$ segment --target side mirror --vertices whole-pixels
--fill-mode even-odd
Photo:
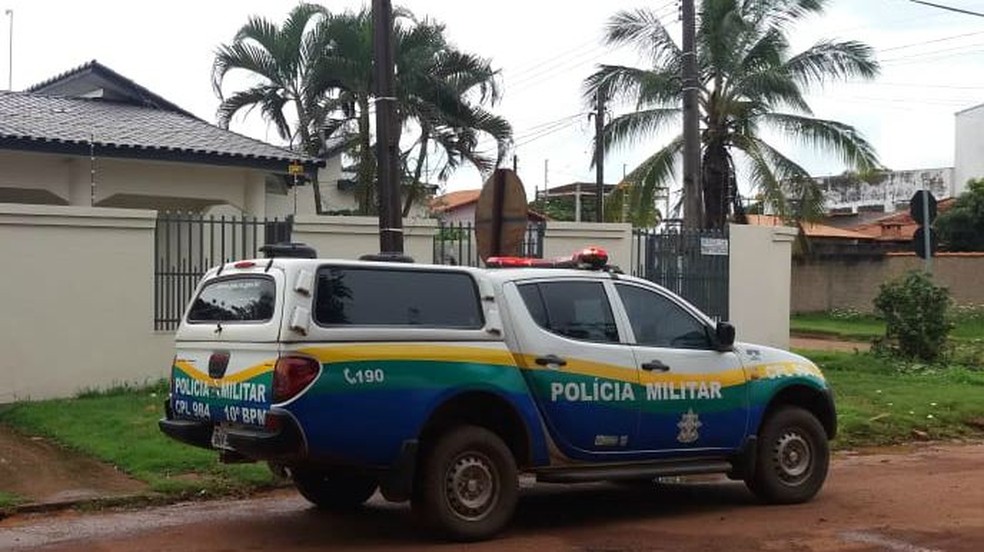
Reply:
[[[735,342],[736,334],[736,329],[730,322],[719,321],[715,328],[715,338],[717,349],[722,352],[731,351]]]

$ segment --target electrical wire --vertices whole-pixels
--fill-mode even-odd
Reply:
[[[955,7],[922,0],[908,0],[911,2],[937,8],[948,11],[980,17],[984,17],[984,13],[977,12]]]

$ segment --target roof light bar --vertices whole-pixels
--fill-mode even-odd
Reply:
[[[525,257],[489,257],[485,262],[487,268],[573,268],[578,269],[601,270],[607,266],[609,257],[607,251],[599,247],[589,247],[575,253],[571,258],[544,259]]]

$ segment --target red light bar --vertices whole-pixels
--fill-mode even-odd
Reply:
[[[604,267],[608,264],[608,252],[601,248],[591,246],[579,252],[574,255],[574,261],[580,264],[585,264],[594,269],[600,269]]]
[[[489,257],[485,262],[487,268],[509,268],[532,267],[548,268],[555,266],[553,261],[543,259],[526,257]]]
[[[585,268],[593,270],[599,270],[605,268],[608,262],[608,254],[604,249],[597,247],[590,247],[576,253],[571,258],[544,259],[525,257],[489,257],[485,262],[487,268]]]
[[[232,266],[236,269],[243,269],[252,268],[256,266],[255,262],[251,261],[241,261],[236,263]]]

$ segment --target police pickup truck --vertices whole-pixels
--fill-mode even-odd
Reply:
[[[178,330],[163,432],[181,442],[218,451],[223,462],[264,461],[291,478],[302,495],[318,507],[337,510],[357,508],[378,490],[387,501],[411,501],[414,511],[446,537],[461,541],[490,538],[507,525],[516,506],[521,473],[542,482],[636,481],[642,484],[664,476],[721,473],[743,482],[767,503],[797,503],[811,499],[824,483],[837,422],[830,390],[817,366],[801,356],[767,347],[735,342],[735,328],[714,322],[681,298],[652,283],[608,268],[605,252],[591,248],[563,263],[514,258],[489,259],[485,268],[281,257],[239,261],[214,268],[202,278]]]

